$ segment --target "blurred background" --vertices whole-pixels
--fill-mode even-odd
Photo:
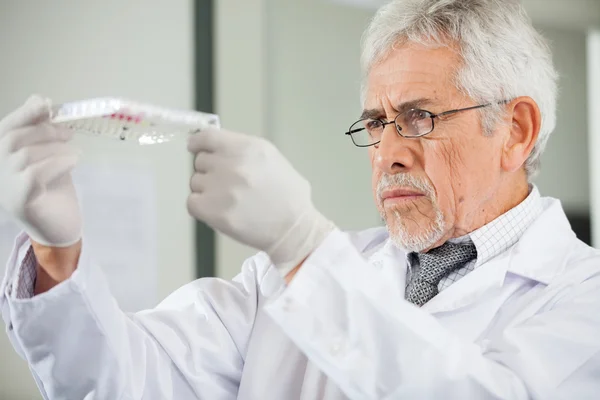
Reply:
[[[343,133],[360,113],[359,43],[362,32],[381,1],[369,0],[167,0],[91,1],[63,0],[48,2],[4,0],[0,4],[0,115],[5,115],[35,92],[52,98],[55,103],[102,96],[118,96],[168,107],[217,112],[226,128],[264,136],[273,141],[312,184],[316,206],[344,229],[358,229],[381,224],[370,193],[370,171],[366,151],[353,147]],[[85,230],[122,306],[129,311],[152,306],[181,285],[200,276],[214,275],[230,278],[237,273],[243,260],[254,252],[195,223],[184,209],[192,163],[183,141],[144,147],[90,137],[77,137],[84,156],[76,175],[86,220]],[[600,113],[600,0],[523,0],[535,24],[551,41],[555,62],[561,76],[557,127],[543,157],[542,173],[535,181],[544,195],[560,198],[579,237],[600,247],[600,125],[596,118]],[[5,334],[0,335],[0,399],[36,399],[40,397],[26,365],[12,349]],[[0,274],[19,230],[0,212]]]

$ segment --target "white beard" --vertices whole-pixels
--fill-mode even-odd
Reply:
[[[409,234],[404,228],[404,222],[402,217],[398,211],[394,209],[395,220],[394,229],[390,229],[390,224],[386,223],[390,237],[390,238],[395,245],[409,252],[419,252],[431,248],[444,237],[444,222],[443,215],[439,209],[436,209],[436,218],[422,231],[417,234]]]
[[[408,252],[419,252],[430,248],[443,238],[445,230],[444,216],[437,204],[437,200],[433,188],[428,182],[415,178],[409,174],[401,173],[392,175],[386,174],[382,175],[377,188],[377,195],[380,206],[379,208],[382,219],[386,224],[392,242],[398,247],[403,249]],[[435,215],[434,219],[421,230],[417,233],[409,233],[406,228],[406,220],[397,209],[387,209],[393,212],[393,217],[386,214],[381,197],[382,192],[387,189],[396,187],[411,188],[423,193],[431,200]],[[394,218],[394,223],[388,219]]]

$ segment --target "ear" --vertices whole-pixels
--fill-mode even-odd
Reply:
[[[541,116],[538,105],[532,98],[523,96],[516,98],[507,104],[507,118],[510,122],[509,130],[509,134],[504,144],[501,163],[503,169],[508,172],[515,172],[522,168],[537,141],[541,123]]]

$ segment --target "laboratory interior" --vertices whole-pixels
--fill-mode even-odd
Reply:
[[[64,0],[49,2],[8,0],[0,2],[0,116],[6,115],[35,93],[47,97],[55,104],[98,98],[120,98],[177,110],[194,110],[217,115],[222,128],[268,138],[310,183],[315,207],[343,230],[353,231],[383,225],[371,191],[371,169],[367,152],[355,146],[344,133],[361,114],[360,40],[364,31],[383,0],[183,0],[82,1]],[[181,137],[158,144],[144,145],[81,133],[72,139],[81,152],[79,163],[72,173],[84,217],[83,234],[120,307],[129,313],[152,308],[173,291],[198,278],[212,276],[230,279],[239,273],[242,263],[256,251],[192,218],[185,207],[194,160]],[[533,181],[543,195],[559,199],[577,236],[592,247],[600,247],[600,17],[600,0],[521,0],[535,26],[549,41],[559,78],[556,126],[541,160],[542,172]],[[27,400],[43,398],[26,363],[14,350],[6,334],[0,335],[0,399]],[[0,208],[0,276],[4,276],[5,268],[21,226]]]

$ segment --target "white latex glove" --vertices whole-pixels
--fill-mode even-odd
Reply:
[[[31,239],[44,245],[60,247],[65,247],[77,242],[81,238],[82,220],[76,195],[70,174],[78,159],[78,152],[68,143],[73,133],[67,129],[50,124],[50,102],[38,96],[31,96],[25,104],[8,115],[0,121],[0,206],[19,222]]]
[[[187,149],[195,155],[195,170],[190,185],[192,192],[188,199],[188,209],[191,215],[219,231],[243,243],[264,251],[269,255],[272,261],[284,276],[316,249],[335,226],[314,208],[311,198],[310,184],[298,173],[273,144],[261,138],[224,130],[209,129],[190,137]]]

